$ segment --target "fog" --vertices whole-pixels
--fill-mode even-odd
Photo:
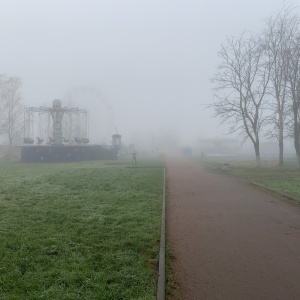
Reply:
[[[1,48],[0,46],[1,72],[21,77],[23,81],[22,96],[26,106],[52,105],[53,99],[61,99],[64,106],[73,106],[88,109],[90,117],[90,140],[96,143],[110,143],[110,137],[116,130],[121,134],[124,143],[153,144],[166,137],[179,145],[191,145],[201,138],[221,138],[227,131],[225,126],[218,126],[218,120],[212,118],[212,111],[205,108],[213,99],[209,80],[216,70],[218,61],[217,52],[227,36],[240,34],[243,30],[258,31],[263,27],[262,20],[279,9],[282,1],[278,0],[251,1],[231,0],[226,1],[216,0],[207,1],[191,0],[154,0],[148,1],[134,0],[84,1],[13,0],[1,1],[0,20]]]

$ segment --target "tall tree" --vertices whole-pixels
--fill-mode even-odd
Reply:
[[[244,141],[249,137],[254,147],[257,166],[260,166],[260,134],[263,126],[266,120],[264,114],[264,100],[266,95],[270,74],[270,65],[264,59],[264,55],[259,38],[251,35],[247,38],[246,34],[242,34],[239,38],[227,38],[226,44],[222,46],[219,55],[221,61],[217,68],[217,72],[211,81],[215,84],[214,90],[215,94],[215,101],[212,105],[215,111],[214,116],[221,118],[221,124],[224,123],[230,124],[229,133],[239,132],[243,136]]]
[[[271,114],[269,120],[271,127],[267,132],[268,137],[277,139],[279,144],[279,166],[283,166],[284,139],[288,136],[287,131],[287,123],[290,112],[288,108],[288,98],[289,94],[287,89],[288,67],[290,65],[292,57],[286,53],[289,53],[295,38],[299,30],[299,21],[297,16],[293,12],[293,8],[289,7],[283,7],[276,15],[266,19],[263,34],[262,46],[264,50],[267,59],[272,67],[270,75],[270,87],[268,91],[274,101],[270,101],[269,110],[270,108]]]
[[[288,85],[290,96],[291,103],[290,106],[290,110],[292,118],[291,124],[295,149],[298,161],[299,169],[300,167],[300,31],[297,37],[293,39],[292,45],[287,53],[289,57],[289,63],[287,73]]]
[[[0,134],[4,135],[8,138],[10,150],[12,149],[13,141],[21,135],[23,127],[23,111],[24,111],[20,95],[20,89],[22,82],[20,78],[15,76],[10,77],[6,75],[1,75],[0,78]]]

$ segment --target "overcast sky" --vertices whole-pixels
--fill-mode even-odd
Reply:
[[[263,27],[262,20],[280,9],[282,1],[276,0],[212,0],[208,1],[194,0],[34,0],[0,0],[0,36],[1,40],[0,55],[0,72],[18,76],[23,79],[22,94],[25,104],[31,106],[52,105],[52,100],[57,98],[62,100],[65,106],[70,99],[75,106],[88,109],[90,114],[90,130],[92,138],[103,140],[108,139],[117,127],[125,143],[133,142],[142,132],[147,139],[165,132],[172,132],[178,135],[180,143],[186,144],[199,137],[219,137],[226,132],[226,127],[218,127],[217,119],[211,119],[212,111],[204,110],[204,105],[212,102],[211,86],[209,80],[215,71],[218,61],[217,52],[227,36],[240,34],[245,30],[257,32]]]

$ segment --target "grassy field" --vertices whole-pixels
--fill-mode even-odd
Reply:
[[[300,200],[300,178],[298,177],[296,178],[275,179],[273,179],[259,180],[258,183],[268,187],[274,190],[284,194],[289,195]]]
[[[139,168],[128,168],[129,162],[107,162],[99,161],[62,164],[38,164],[0,163],[0,300],[31,299],[124,299],[156,299],[156,291],[162,195],[163,175],[162,164],[139,164]]]
[[[277,191],[300,199],[300,170],[296,159],[286,159],[283,167],[278,167],[278,161],[274,159],[262,160],[262,167],[256,168],[254,160],[246,159],[222,158],[218,158],[218,159],[202,161],[202,163],[206,164],[211,167],[234,176],[238,177],[250,182],[254,182]],[[230,167],[230,171],[223,171],[223,163],[229,163]],[[196,158],[199,162],[201,160]]]

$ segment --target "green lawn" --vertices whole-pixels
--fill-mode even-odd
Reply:
[[[213,160],[206,160],[201,162],[220,171],[250,182],[255,182],[259,184],[270,188],[274,190],[300,199],[300,170],[296,159],[286,159],[283,167],[277,167],[278,162],[277,159],[269,160],[262,160],[262,167],[256,168],[254,160],[245,160],[229,158],[221,158]],[[224,162],[228,162],[230,165],[230,171],[223,171],[222,168]],[[200,162],[200,157],[193,160]]]
[[[140,168],[128,168],[130,162],[98,162],[90,162],[59,164],[38,164],[0,163],[0,299],[61,299],[156,299],[156,289],[160,231],[163,179],[162,164],[155,164],[155,168],[140,164]]]
[[[293,178],[275,179],[257,180],[256,182],[262,185],[270,188],[281,193],[283,193],[289,195],[298,199],[300,199],[300,177],[297,177]]]

